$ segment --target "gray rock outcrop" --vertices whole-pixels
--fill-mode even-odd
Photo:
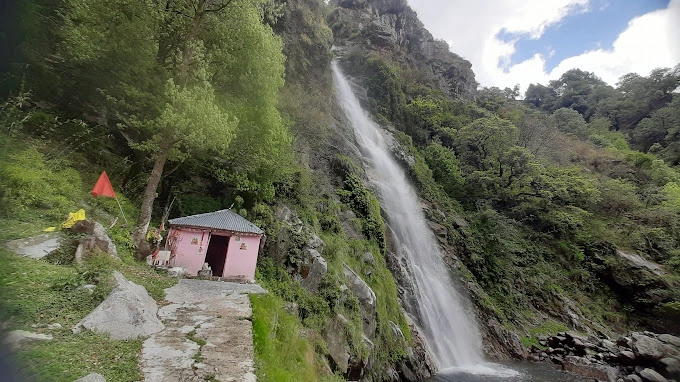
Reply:
[[[62,239],[58,233],[54,232],[52,233],[43,234],[27,238],[9,241],[3,244],[3,246],[13,252],[23,256],[38,259],[44,257],[55,250],[61,245]]]
[[[641,378],[644,382],[668,382],[668,380],[654,370],[649,368],[647,368],[642,370],[639,374]]]
[[[619,374],[618,370],[610,366],[594,363],[585,358],[576,356],[568,356],[565,357],[562,365],[564,370],[576,374],[602,381],[613,382],[617,381]]]
[[[640,333],[634,333],[632,336],[633,342],[632,349],[636,356],[646,361],[651,361],[651,362],[659,360],[667,354],[666,346],[660,341],[655,338],[649,337]]]
[[[302,286],[309,291],[316,292],[323,277],[326,273],[328,268],[326,261],[319,253],[317,250],[309,248],[304,251],[311,260],[311,264],[308,269],[306,276],[301,281]]]
[[[279,206],[275,214],[276,218],[282,222],[281,226],[277,233],[275,242],[271,244],[269,253],[273,254],[280,262],[288,264],[288,270],[295,280],[299,281],[304,288],[311,292],[316,292],[323,277],[327,271],[327,263],[322,254],[326,246],[322,239],[312,232],[293,211],[286,206]]]
[[[657,364],[657,368],[660,374],[666,377],[671,378],[680,378],[680,360],[677,358],[673,358],[667,357],[660,360]]]
[[[625,376],[624,381],[638,382],[643,381],[666,381],[666,378],[680,378],[680,348],[671,344],[673,336],[656,334],[651,332],[644,332],[633,332],[626,336],[620,336],[615,343],[605,338],[585,337],[573,332],[559,333],[555,336],[541,338],[539,342],[544,346],[550,346],[546,351],[534,345],[530,359],[562,364],[564,369],[570,372],[593,378],[601,378],[604,374],[611,375],[611,369],[617,370]],[[658,339],[663,338],[666,342]]]
[[[76,262],[81,262],[85,255],[97,249],[109,254],[114,257],[118,257],[116,245],[106,233],[106,229],[99,223],[92,220],[87,219],[76,222],[70,229],[73,232],[86,234],[87,236],[79,240],[75,256]]]
[[[376,304],[377,300],[374,292],[347,264],[343,263],[343,273],[348,282],[348,287],[357,297],[359,301],[361,309],[363,329],[365,335],[370,339],[374,338],[377,323],[376,320]]]
[[[155,300],[149,295],[145,288],[128,280],[118,271],[114,271],[116,286],[108,297],[96,308],[73,328],[73,332],[77,333],[84,329],[109,334],[112,340],[135,339],[139,337],[145,337],[158,332],[165,327],[157,317],[158,307]]]
[[[451,52],[447,43],[436,39],[425,28],[415,12],[410,8],[405,0],[345,0],[337,2],[339,6],[329,15],[328,21],[334,35],[336,43],[368,51],[378,50],[387,55],[394,61],[403,66],[425,73],[433,85],[441,89],[444,94],[454,97],[472,98],[475,94],[477,86],[470,62]]]
[[[664,343],[672,345],[676,347],[680,348],[680,337],[675,336],[668,334],[660,334],[657,339]]]

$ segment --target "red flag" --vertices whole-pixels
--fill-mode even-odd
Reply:
[[[108,177],[105,171],[103,171],[91,192],[92,197],[104,196],[108,197],[115,198],[116,196]]]

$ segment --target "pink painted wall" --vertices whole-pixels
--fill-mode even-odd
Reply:
[[[204,232],[200,230],[193,230],[185,228],[181,229],[171,228],[168,234],[168,239],[178,231],[177,243],[173,252],[175,256],[174,263],[171,261],[172,266],[185,267],[189,275],[196,275],[203,265],[210,235],[208,230]],[[196,239],[196,243],[192,244],[192,239]]]
[[[204,231],[185,228],[180,229],[172,227],[168,233],[168,239],[177,233],[177,240],[173,252],[175,256],[174,261],[170,263],[174,266],[185,267],[189,275],[196,275],[203,265],[205,261],[205,257],[211,234],[209,229]],[[229,239],[223,275],[214,275],[229,278],[247,280],[254,280],[260,240],[261,236],[255,236],[233,235]],[[212,233],[216,235],[220,235],[220,233]],[[192,244],[194,238],[196,243]]]
[[[246,280],[254,280],[260,240],[260,236],[245,236],[241,235],[240,237],[236,236],[231,236],[229,242],[227,252],[227,257],[225,265],[223,277],[228,278],[236,278]]]

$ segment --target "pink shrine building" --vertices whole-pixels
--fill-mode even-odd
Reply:
[[[206,262],[211,268],[214,276],[229,280],[238,280],[249,281],[254,280],[260,242],[264,232],[252,223],[228,209],[179,218],[169,220],[170,229],[167,236],[166,249],[171,251],[169,263],[173,266],[186,268],[189,275],[196,275]]]

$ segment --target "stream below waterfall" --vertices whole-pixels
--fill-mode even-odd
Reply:
[[[384,136],[383,131],[362,108],[348,81],[334,61],[333,66],[333,78],[339,105],[352,126],[366,173],[378,194],[381,205],[393,234],[394,247],[397,256],[405,260],[412,274],[416,303],[417,314],[427,347],[440,372],[428,382],[537,381],[576,382],[588,380],[558,371],[553,365],[524,363],[490,363],[483,359],[481,336],[468,300],[458,289],[454,283],[440,251],[439,245],[428,225],[415,189],[411,185],[404,170],[396,160]]]
[[[587,378],[564,372],[560,370],[560,366],[551,364],[523,362],[516,361],[497,364],[495,365],[501,368],[499,374],[474,374],[461,370],[443,370],[437,375],[422,382],[494,382],[498,381],[507,382],[592,382],[593,378]]]

